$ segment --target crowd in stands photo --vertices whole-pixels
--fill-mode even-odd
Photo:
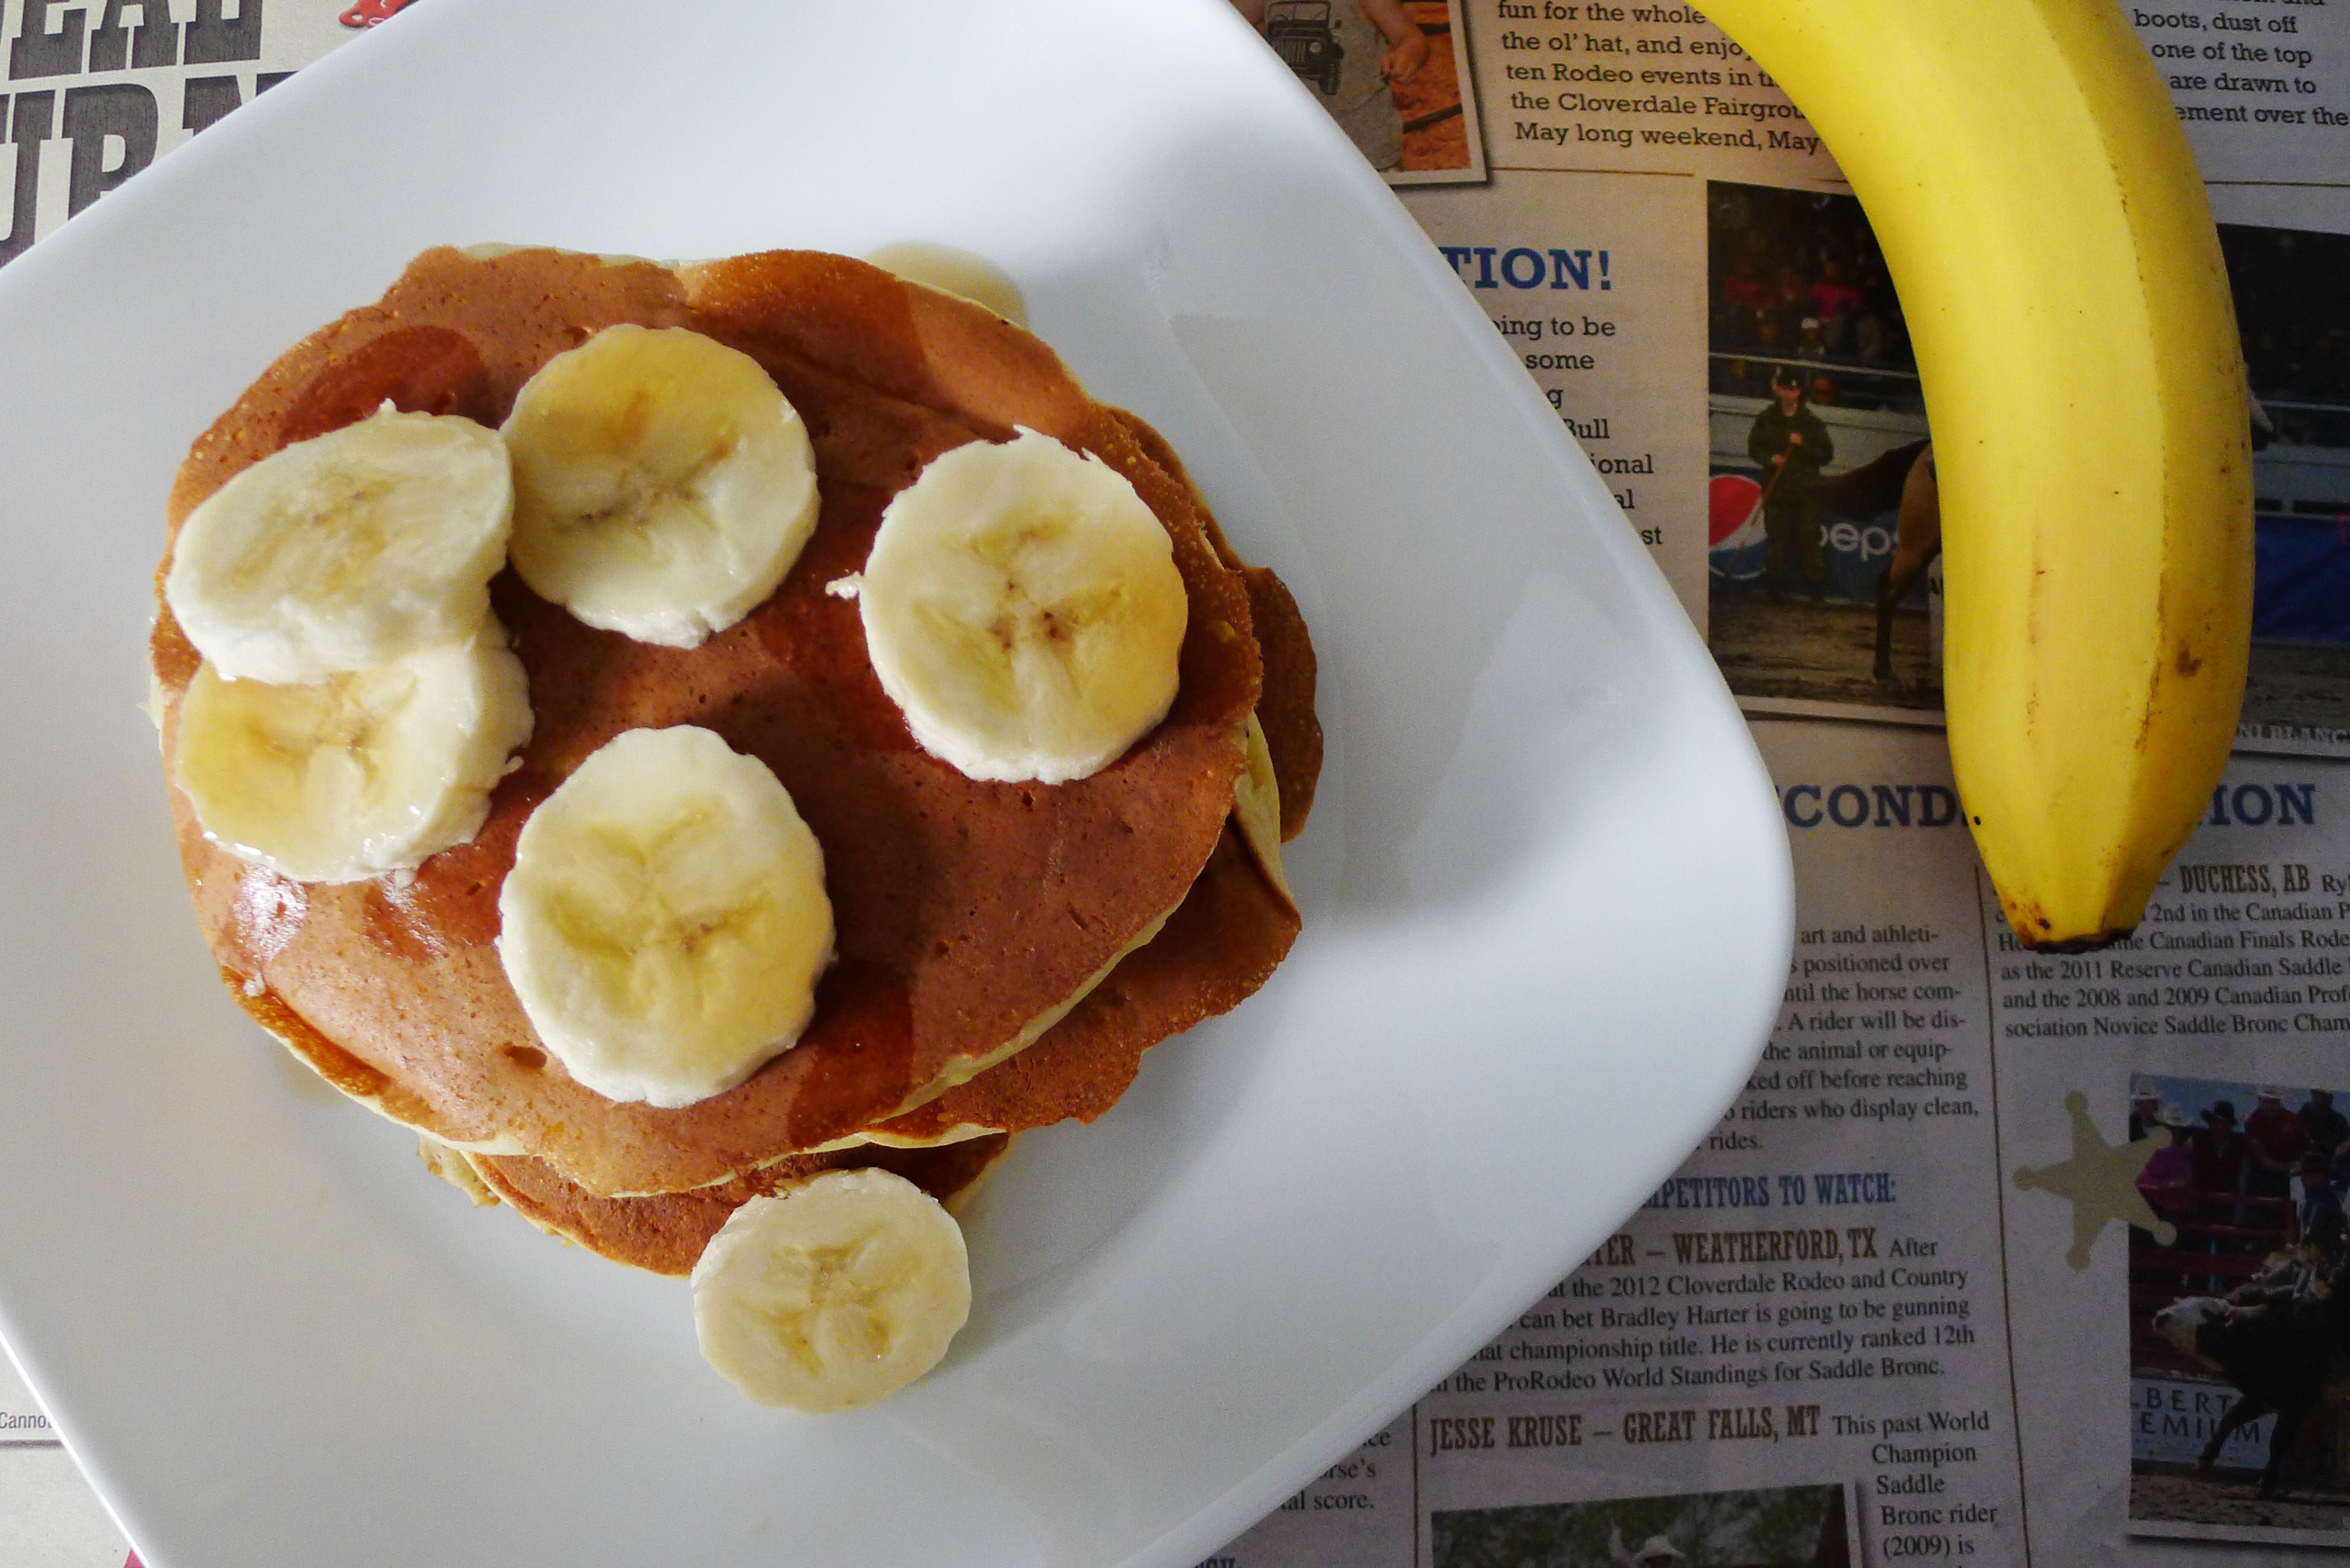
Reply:
[[[1774,370],[1800,369],[1809,402],[1826,406],[1917,409],[1914,359],[1904,317],[1877,242],[1854,198],[1826,193],[1715,182],[1709,187],[1710,346],[1714,356],[1711,391],[1734,395],[1769,397]],[[1894,372],[1890,378],[1856,372]]]
[[[2198,1251],[2211,1257],[2262,1259],[2280,1248],[2305,1248],[2329,1270],[2343,1262],[2345,1237],[2344,1191],[2350,1189],[2350,1122],[2329,1090],[2290,1091],[2269,1085],[2253,1089],[2240,1119],[2237,1099],[2221,1093],[2190,1113],[2145,1082],[2132,1099],[2131,1137],[2166,1138],[2138,1175],[2138,1188],[2157,1215],[2180,1228]],[[2212,1268],[2206,1279],[2235,1282],[2253,1272],[2238,1262]]]
[[[2251,385],[2268,428],[2259,433],[2280,446],[2350,448],[2350,294],[2338,281],[2350,276],[2350,235],[2275,228],[2221,225],[2220,234],[2233,291]]]

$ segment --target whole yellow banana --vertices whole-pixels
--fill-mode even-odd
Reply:
[[[1708,15],[1778,80],[1836,158],[1870,218],[1909,323],[1931,428],[1943,515],[1947,731],[1962,805],[2012,929],[2031,946],[2078,951],[2131,931],[2162,869],[2190,835],[2227,762],[2241,704],[2249,649],[2252,562],[2248,397],[2227,279],[2202,184],[2162,81],[2112,0],[1699,0]]]

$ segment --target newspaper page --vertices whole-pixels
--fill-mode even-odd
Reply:
[[[1743,1096],[1687,1163],[1585,1264],[1392,1424],[1208,1561],[1214,1568],[1988,1563],[2269,1562],[2350,1540],[2350,1395],[2329,1287],[2349,1176],[2350,938],[2350,8],[2336,0],[2169,0],[2124,6],[2166,76],[2213,197],[2258,402],[2256,642],[2240,756],[2135,938],[2104,954],[2044,959],[2012,942],[1963,828],[1939,732],[1938,522],[1918,475],[1929,436],[1899,307],[1865,218],[1816,137],[1764,72],[1680,0],[1232,0],[1392,185],[1599,469],[1745,705],[1779,794],[1797,870],[1799,933],[1778,1026]],[[162,154],[410,0],[0,0],[12,216],[0,264]],[[113,1568],[137,1561],[0,1362],[0,1559],[35,1568]],[[1817,486],[1769,505],[1763,425],[1816,421]]]
[[[1209,1561],[1216,1568],[1370,1563],[1427,1568],[1636,1568],[1719,1563],[2256,1562],[2350,1541],[2350,1296],[2333,1305],[2350,1172],[2350,9],[2284,0],[2177,0],[2123,7],[2164,75],[2213,199],[2256,402],[2257,628],[2239,756],[2136,936],[2100,955],[2040,957],[2013,941],[1961,823],[1940,731],[1939,537],[1927,419],[1900,306],[1866,216],[1801,114],[1742,51],[1679,0],[1458,0],[1404,11],[1466,49],[1461,112],[1481,123],[1484,169],[1441,183],[1422,167],[1400,196],[1588,452],[1714,651],[1777,784],[1796,867],[1799,929],[1780,1021],[1744,1095],[1691,1158],[1589,1260],[1388,1428]],[[1771,494],[1788,429],[1806,433],[1815,484]]]
[[[71,215],[338,43],[400,9],[410,0],[351,0],[341,5],[309,0],[5,0],[0,6],[0,36],[6,47],[6,78],[0,103],[9,171],[7,223],[0,264],[12,259]]]

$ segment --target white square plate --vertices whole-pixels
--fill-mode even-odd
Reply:
[[[1222,0],[908,0],[512,4],[432,0],[245,108],[0,273],[0,1332],[152,1568],[307,1563],[1190,1563],[1422,1392],[1565,1271],[1668,1173],[1734,1095],[1770,1023],[1790,939],[1790,873],[1772,794],[1740,720],[1679,607],[1550,410],[1399,207]],[[340,1102],[253,1030],[220,988],[188,913],[140,696],[163,493],[190,441],[280,349],[383,287],[419,248],[494,238],[675,257],[929,239],[995,258],[1028,296],[1036,325],[1104,399],[1139,410],[1181,450],[1235,540],[1297,590],[1320,651],[1330,763],[1297,860],[1307,931],[1272,984],[1235,1013],[1155,1052],[1135,1093],[1102,1124],[1030,1137],[972,1219],[976,1314],[943,1369],[885,1407],[817,1421],[753,1408],[698,1361],[683,1282],[625,1272],[463,1201],[420,1169],[407,1135]]]

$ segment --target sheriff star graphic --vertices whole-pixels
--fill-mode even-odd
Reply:
[[[2065,1259],[2075,1272],[2089,1268],[2091,1247],[2106,1224],[2116,1221],[2148,1231],[2162,1246],[2176,1241],[2176,1228],[2157,1217],[2136,1184],[2139,1172],[2162,1145],[2159,1137],[2108,1146],[2087,1114],[2086,1096],[2077,1089],[2067,1096],[2064,1104],[2072,1122],[2072,1158],[2065,1163],[2042,1168],[2018,1168],[2012,1178],[2019,1189],[2045,1191],[2068,1199],[2073,1205],[2073,1245]]]

